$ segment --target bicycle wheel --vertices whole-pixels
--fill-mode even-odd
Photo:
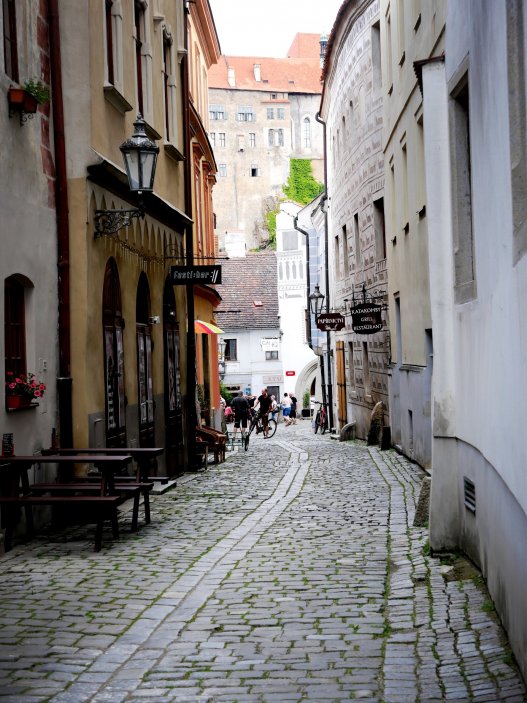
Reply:
[[[321,424],[321,433],[324,434],[328,428],[328,425],[326,417],[323,422]]]
[[[267,439],[273,437],[275,433],[277,428],[277,424],[276,420],[270,418],[268,421],[268,435]]]
[[[314,431],[315,434],[317,434],[320,424],[320,411],[318,411],[315,418]]]

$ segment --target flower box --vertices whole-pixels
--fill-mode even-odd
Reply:
[[[8,93],[8,98],[10,109],[23,112],[27,114],[36,113],[38,105],[37,99],[26,90],[23,88],[10,87]]]
[[[6,395],[6,408],[9,410],[13,410],[30,407],[31,405],[31,399],[29,396],[19,395]]]

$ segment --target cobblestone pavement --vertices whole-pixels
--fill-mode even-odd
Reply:
[[[431,703],[435,701],[527,701],[526,692],[480,576],[459,557],[446,564],[426,556],[427,529],[412,526],[423,472],[393,451],[382,452],[358,442],[342,443],[312,434],[308,421],[286,428],[281,424],[273,440],[253,436],[248,452],[232,452],[225,463],[183,478],[175,489],[152,499],[152,524],[130,533],[130,512],[121,514],[122,537],[115,543],[106,534],[102,552],[92,553],[92,528],[75,528],[63,533],[46,533],[0,558],[0,698],[7,703],[129,703],[263,703],[369,701],[392,703]]]

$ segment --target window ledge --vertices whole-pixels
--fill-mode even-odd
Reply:
[[[153,127],[147,122],[145,117],[143,116],[145,120],[145,125],[144,125],[147,136],[151,139],[155,141],[157,141],[161,140],[162,136],[162,135],[157,132],[154,127]]]
[[[7,408],[6,406],[6,412],[9,413],[16,413],[22,411],[30,410],[39,407],[39,403],[38,402],[34,402],[28,405],[15,408]]]
[[[114,85],[110,84],[104,84],[104,93],[105,99],[113,105],[117,110],[123,114],[132,111],[133,107],[124,97],[118,89]]]
[[[173,143],[169,142],[164,142],[164,150],[167,155],[174,160],[178,162],[185,161],[185,156]]]

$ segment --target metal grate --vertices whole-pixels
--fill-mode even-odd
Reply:
[[[475,484],[468,478],[464,477],[464,503],[466,508],[473,513],[477,512],[476,511],[476,497]]]

